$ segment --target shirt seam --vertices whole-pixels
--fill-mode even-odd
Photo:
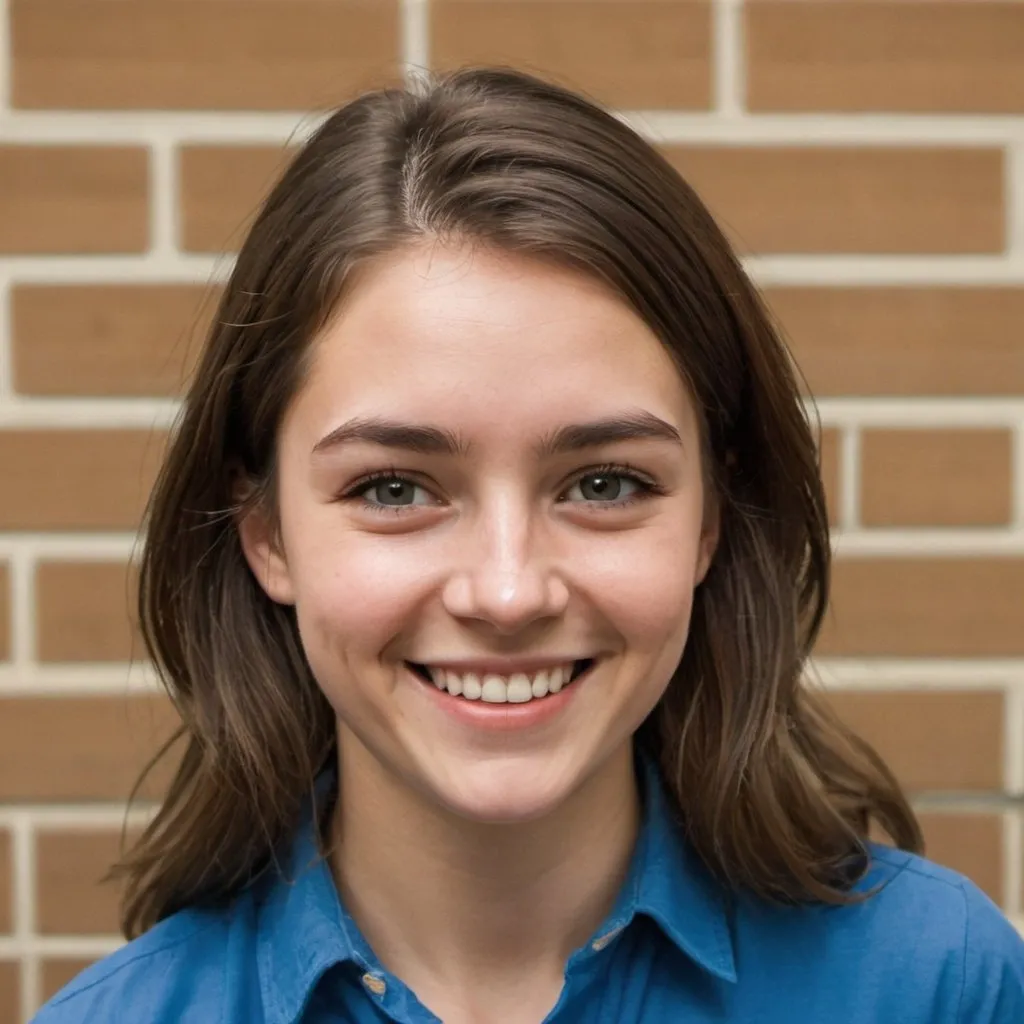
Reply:
[[[214,920],[190,931],[185,935],[163,943],[154,949],[138,951],[108,972],[103,973],[100,977],[59,997],[54,999],[50,1005],[54,1007],[67,1004],[78,996],[83,994],[108,981],[127,968],[145,959],[151,958],[181,945],[216,926],[219,922]]]
[[[957,1010],[957,1021],[962,1022],[963,1007],[966,989],[967,973],[967,964],[969,945],[969,929],[970,907],[964,887],[961,883],[959,887],[964,906],[964,930],[962,975],[960,993]]]

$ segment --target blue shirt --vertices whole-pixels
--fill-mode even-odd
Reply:
[[[733,1022],[748,1024],[954,1024],[1022,1024],[1024,1020],[1024,942],[994,905],[970,880],[916,856],[871,844],[872,868],[856,889],[885,886],[863,904],[839,907],[775,906],[749,896],[727,897],[684,841],[652,765],[641,762],[645,813],[629,872],[611,914],[567,963],[563,991],[547,1020],[553,1024],[643,1024]],[[192,909],[176,914],[82,973],[38,1013],[36,1024],[323,1024],[330,1022],[424,1024],[438,1020],[402,981],[385,970],[339,900],[329,869],[317,856],[312,816],[308,812],[292,848],[287,882],[278,876],[248,889],[222,911]]]

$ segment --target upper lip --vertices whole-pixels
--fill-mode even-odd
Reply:
[[[539,657],[497,658],[457,660],[429,660],[412,662],[433,669],[443,669],[458,674],[474,673],[479,675],[492,674],[507,676],[518,673],[529,674],[590,659],[572,656],[558,657]]]

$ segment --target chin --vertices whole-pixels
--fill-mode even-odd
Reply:
[[[560,773],[556,777],[550,769],[524,764],[523,759],[509,757],[480,762],[459,777],[437,780],[433,786],[435,797],[453,813],[464,819],[482,824],[516,824],[540,819],[558,810],[574,790],[573,781]]]

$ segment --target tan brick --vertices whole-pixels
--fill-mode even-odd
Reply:
[[[747,102],[752,110],[861,112],[1008,113],[1024,112],[1024,6],[1010,2],[878,2],[768,2],[757,0],[745,6],[745,44],[748,57]]]
[[[146,660],[146,653],[135,627],[136,574],[132,568],[121,562],[41,562],[36,571],[37,655],[42,662],[113,662]]]
[[[981,526],[1008,525],[1012,508],[1012,436],[1007,430],[920,430],[865,430],[861,439],[861,520],[866,526],[891,527],[933,526]]]
[[[120,530],[137,528],[162,457],[166,438],[162,432],[141,430],[12,429],[0,431],[0,477],[6,484],[0,491],[0,529],[41,531],[85,529]]]
[[[1003,698],[1001,693],[992,691],[887,691],[833,690],[827,696],[844,721],[875,747],[909,791],[997,791],[1003,789]]]
[[[180,153],[180,200],[182,228],[182,245],[186,250],[200,252],[218,252],[238,249],[261,204],[295,152],[284,147],[252,146],[216,147],[183,147]]]
[[[840,446],[841,436],[838,430],[828,429],[822,431],[820,447],[821,473],[826,495],[830,524],[834,525],[838,522],[841,498],[841,461]]]
[[[120,828],[91,831],[39,830],[36,838],[37,860],[37,927],[41,934],[60,935],[119,934],[120,886],[102,880],[134,841],[134,835],[130,832],[122,849]]]
[[[832,603],[815,653],[820,656],[959,657],[1019,657],[1024,655],[1024,632],[1021,628],[1021,610],[1024,597],[1024,558],[979,558],[839,557],[833,565]]]
[[[711,29],[710,4],[701,0],[600,0],[593,2],[567,0],[432,0],[429,9],[432,66],[447,69],[469,64],[510,64],[589,94],[602,103],[622,109],[708,109],[711,97]]]
[[[12,910],[14,891],[14,885],[12,873],[12,862],[11,839],[9,832],[0,829],[0,934],[10,933],[13,927]]]
[[[0,961],[0,1024],[20,1024],[21,1019],[20,1004],[20,968],[16,961]]]
[[[11,653],[11,615],[10,578],[9,568],[6,563],[0,562],[0,661],[8,660]]]
[[[179,721],[169,701],[163,695],[137,694],[119,697],[88,696],[51,698],[0,697],[0,801],[124,801],[128,796],[141,770],[173,732]],[[144,799],[160,798],[174,766],[173,756],[163,759],[139,795]]]
[[[943,396],[972,395],[1018,395],[1024,392],[1024,346],[1020,341],[1020,324],[1024,322],[1024,288],[984,288],[956,286],[938,288],[866,287],[774,287],[766,290],[767,301],[781,321],[792,351],[814,394],[821,397],[838,395]]]
[[[366,88],[399,82],[400,35],[397,0],[148,0],[143,4],[128,0],[11,0],[12,98],[14,106],[32,108],[283,110],[300,111],[332,107]]]
[[[148,212],[147,154],[143,149],[122,147],[26,146],[0,145],[0,254],[141,253],[148,245]]]
[[[70,958],[54,958],[41,960],[42,1000],[48,1000],[55,995],[95,961],[90,959]]]
[[[1004,249],[1003,152],[997,149],[898,147],[665,147],[665,155],[697,190],[740,250],[749,253],[998,253]]]
[[[177,396],[192,369],[220,290],[203,286],[118,284],[114,285],[20,285],[12,289],[13,378],[15,391],[28,395],[63,396]]]
[[[1002,906],[1005,900],[1003,841],[1003,823],[1001,815],[986,813],[957,813],[930,812],[917,814],[926,839],[926,854],[931,860],[964,874],[987,893],[993,901]]]

